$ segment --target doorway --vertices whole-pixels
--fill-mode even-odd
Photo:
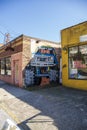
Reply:
[[[19,86],[19,60],[15,60],[17,61],[14,61],[14,84],[18,86]]]

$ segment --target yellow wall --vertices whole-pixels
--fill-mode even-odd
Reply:
[[[80,89],[87,90],[87,80],[83,80],[77,79],[79,80],[73,79],[69,79],[68,77],[68,47],[70,47],[78,45],[87,44],[87,41],[81,42],[80,40],[80,36],[87,35],[87,21],[83,23],[81,23],[79,24],[65,29],[61,31],[61,35],[62,51],[62,82],[64,86],[75,88]],[[64,48],[66,48],[67,50],[67,52],[65,52]]]

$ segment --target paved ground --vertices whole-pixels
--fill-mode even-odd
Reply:
[[[10,119],[10,117],[5,111],[0,108],[0,130],[1,130],[1,129],[4,125],[6,120],[9,119]]]
[[[23,128],[25,130],[87,130],[87,91],[83,91],[66,88],[64,88],[61,86],[54,87],[43,89],[36,90],[31,92],[12,86],[0,81],[0,103],[1,113],[4,113],[3,110],[8,114],[7,116],[12,118],[13,120],[17,122],[18,126]],[[0,125],[2,121],[0,117]]]

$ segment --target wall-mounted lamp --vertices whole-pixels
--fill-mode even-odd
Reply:
[[[63,50],[66,54],[68,50],[68,48],[67,47],[63,47],[62,51]]]
[[[5,51],[11,50],[9,51],[14,51],[14,48],[13,48],[9,46],[5,48]]]
[[[41,40],[37,40],[36,43],[39,43],[40,41]]]
[[[68,66],[65,64],[61,67],[64,68]]]

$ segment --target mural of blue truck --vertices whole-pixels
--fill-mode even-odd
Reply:
[[[58,61],[56,56],[55,49],[52,47],[44,46],[40,46],[42,47],[38,47],[36,52],[33,55],[31,60],[27,66],[26,65],[25,72],[25,77],[24,81],[26,86],[33,85],[39,85],[41,82],[42,77],[46,77],[50,79],[50,81],[52,81],[56,82],[58,79]]]

